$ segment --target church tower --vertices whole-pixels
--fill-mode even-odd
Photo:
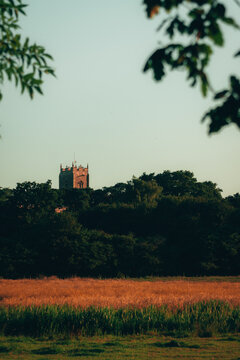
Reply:
[[[71,167],[66,166],[64,169],[61,164],[60,166],[59,183],[59,189],[71,189],[75,188],[80,189],[84,189],[89,187],[89,179],[88,166],[85,168],[81,166],[77,167],[76,162],[74,162]]]

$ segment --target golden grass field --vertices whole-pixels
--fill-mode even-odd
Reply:
[[[41,305],[46,304],[50,305],[57,304],[61,305],[66,304],[83,307],[93,306],[118,308],[123,307],[145,307],[151,305],[159,306],[166,303],[170,306],[182,305],[188,303],[193,303],[208,300],[222,300],[230,303],[234,305],[240,305],[240,282],[214,281],[169,280],[142,281],[115,279],[102,280],[77,278],[61,279],[54,277],[43,279],[0,280],[0,305]]]

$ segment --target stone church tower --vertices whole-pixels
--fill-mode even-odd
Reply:
[[[59,183],[59,189],[71,189],[75,188],[80,189],[84,189],[89,187],[89,179],[88,166],[85,168],[81,166],[77,167],[76,162],[74,162],[71,167],[66,166],[64,169],[61,164],[60,166]]]

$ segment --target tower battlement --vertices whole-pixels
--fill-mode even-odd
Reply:
[[[75,188],[80,189],[88,188],[89,186],[89,179],[88,164],[86,168],[81,165],[79,166],[76,165],[76,162],[74,162],[71,167],[67,166],[65,168],[60,165],[59,184],[59,189],[71,189]]]

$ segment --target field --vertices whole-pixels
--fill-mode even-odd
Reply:
[[[196,278],[188,279],[182,278],[168,279],[164,278],[143,280],[122,280],[118,279],[104,280],[72,278],[63,280],[55,277],[40,279],[0,280],[0,360],[25,359],[59,360],[76,359],[99,359],[103,360],[122,359],[225,359],[240,360],[240,278]]]
[[[240,339],[236,336],[226,336],[210,338],[187,338],[179,339],[168,337],[161,337],[150,335],[138,336],[117,337],[111,336],[100,337],[63,339],[61,338],[51,340],[42,338],[38,340],[24,337],[0,337],[0,360],[67,360],[71,359],[76,360],[111,360],[128,359],[137,360],[155,359],[168,360],[172,359],[193,360],[235,360],[239,359],[240,349]]]
[[[143,308],[150,306],[160,306],[164,304],[173,307],[205,301],[216,300],[223,301],[235,306],[240,304],[240,278],[207,278],[203,280],[191,279],[193,280],[176,279],[172,280],[158,279],[153,279],[153,281],[143,281],[115,279],[107,280],[85,279],[76,278],[66,279],[59,279],[55,277],[43,279],[1,280],[0,281],[0,305],[18,305],[27,306],[34,305],[38,306],[43,305],[63,305],[65,304],[85,308],[90,306],[103,307],[126,308],[126,307]]]

